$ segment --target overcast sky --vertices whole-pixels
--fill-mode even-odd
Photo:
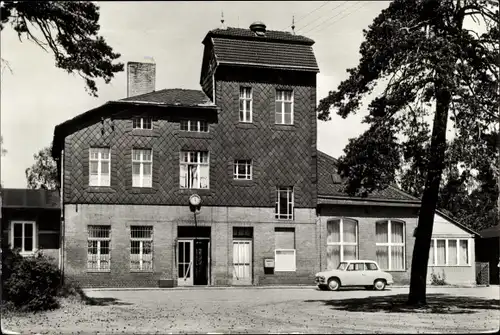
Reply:
[[[291,30],[292,15],[295,15],[297,33],[314,39],[317,43],[313,47],[319,66],[317,94],[318,100],[324,97],[343,80],[347,78],[346,69],[357,65],[359,58],[359,46],[363,39],[362,32],[389,3],[385,1],[271,2],[219,2],[215,1],[197,2],[100,2],[100,32],[115,51],[121,54],[121,62],[144,60],[144,57],[153,57],[156,63],[156,89],[173,88],[200,89],[199,82],[203,48],[202,41],[209,30],[220,27],[221,10],[227,26],[245,28],[255,21],[263,21],[269,30]],[[25,170],[34,163],[33,154],[51,143],[55,126],[75,116],[109,101],[126,97],[126,72],[119,73],[109,85],[98,80],[99,98],[94,98],[85,91],[83,79],[55,67],[54,57],[29,41],[20,41],[9,25],[1,32],[1,57],[9,62],[12,73],[7,67],[2,67],[1,92],[1,132],[7,154],[1,161],[1,179],[5,188],[26,188]],[[343,120],[335,114],[329,122],[318,121],[318,149],[336,157],[342,154],[349,138],[358,136],[366,127],[361,121],[363,112]]]

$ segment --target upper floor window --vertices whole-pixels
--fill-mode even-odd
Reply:
[[[242,122],[252,122],[252,103],[253,105],[252,96],[252,88],[250,87],[240,87],[239,110],[239,121]]]
[[[152,187],[152,149],[133,149],[132,156],[132,187]]]
[[[252,161],[250,160],[235,160],[234,163],[234,179],[238,179],[251,180],[252,178]]]
[[[275,218],[279,219],[293,220],[294,196],[293,191],[293,187],[277,187],[277,195],[275,211]]]
[[[180,188],[201,189],[209,189],[209,153],[205,151],[181,151],[180,156]]]
[[[89,185],[92,186],[110,186],[110,148],[90,148],[89,157],[90,162]]]
[[[28,222],[12,221],[11,225],[10,238],[10,244],[12,249],[18,249],[20,253],[25,255],[34,253],[36,243],[35,222]]]
[[[275,119],[275,124],[293,124],[293,90],[276,90],[276,96]]]
[[[345,218],[327,221],[327,269],[336,269],[339,264],[344,261],[357,259],[358,239],[357,222],[356,220]]]
[[[184,131],[197,132],[208,132],[209,130],[208,126],[208,122],[203,120],[180,120],[180,130]]]
[[[133,118],[133,129],[152,129],[152,118],[150,117],[137,117]]]
[[[405,223],[401,221],[386,220],[388,221],[382,221],[376,222],[376,260],[382,270],[405,270]]]

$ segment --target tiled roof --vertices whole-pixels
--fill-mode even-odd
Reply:
[[[303,44],[287,44],[278,42],[250,40],[219,38],[213,38],[214,51],[219,64],[236,64],[273,67],[274,68],[283,68],[308,70],[317,72],[319,69],[311,46]]]
[[[315,41],[304,36],[298,35],[293,35],[292,33],[281,31],[266,30],[265,36],[257,36],[254,32],[249,29],[229,27],[225,29],[220,28],[212,30],[208,33],[207,37],[222,37],[252,39],[267,41],[282,41],[290,43],[298,43],[312,45]]]
[[[341,177],[337,174],[337,167],[338,161],[334,158],[318,150],[317,160],[318,162],[317,168],[318,180],[318,198],[325,197],[336,197],[347,198],[353,200],[382,200],[380,201],[390,200],[416,202],[420,202],[420,199],[414,197],[393,186],[390,186],[383,190],[377,190],[373,192],[365,198],[349,196],[348,194],[342,191]]]
[[[30,208],[53,209],[60,209],[60,201],[59,192],[55,190],[35,189],[17,189],[5,188],[1,190],[2,198],[2,208]]]
[[[201,106],[212,105],[212,103],[205,93],[199,90],[185,89],[177,89],[165,89],[131,97],[119,100],[119,101],[130,102],[151,103],[155,104],[168,105],[191,106]]]

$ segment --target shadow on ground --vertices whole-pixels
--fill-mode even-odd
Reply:
[[[398,313],[413,313],[417,312],[422,313],[451,314],[469,314],[476,313],[480,310],[493,310],[500,311],[499,299],[483,299],[475,297],[444,295],[446,294],[427,294],[427,305],[419,307],[406,305],[408,294],[396,294],[398,295],[376,296],[372,296],[364,298],[325,300],[305,300],[305,302],[312,303],[320,302],[333,308],[331,309],[354,312],[375,312]]]
[[[99,306],[121,305],[133,305],[132,303],[124,302],[114,298],[110,298],[102,297],[104,298],[90,297],[86,297],[85,296],[84,301],[86,305]]]

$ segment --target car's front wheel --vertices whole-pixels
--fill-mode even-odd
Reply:
[[[374,283],[374,287],[376,290],[381,291],[385,289],[386,284],[385,280],[381,279],[377,279]]]
[[[336,291],[340,288],[340,284],[339,280],[335,278],[332,278],[328,280],[328,289],[332,291]]]

